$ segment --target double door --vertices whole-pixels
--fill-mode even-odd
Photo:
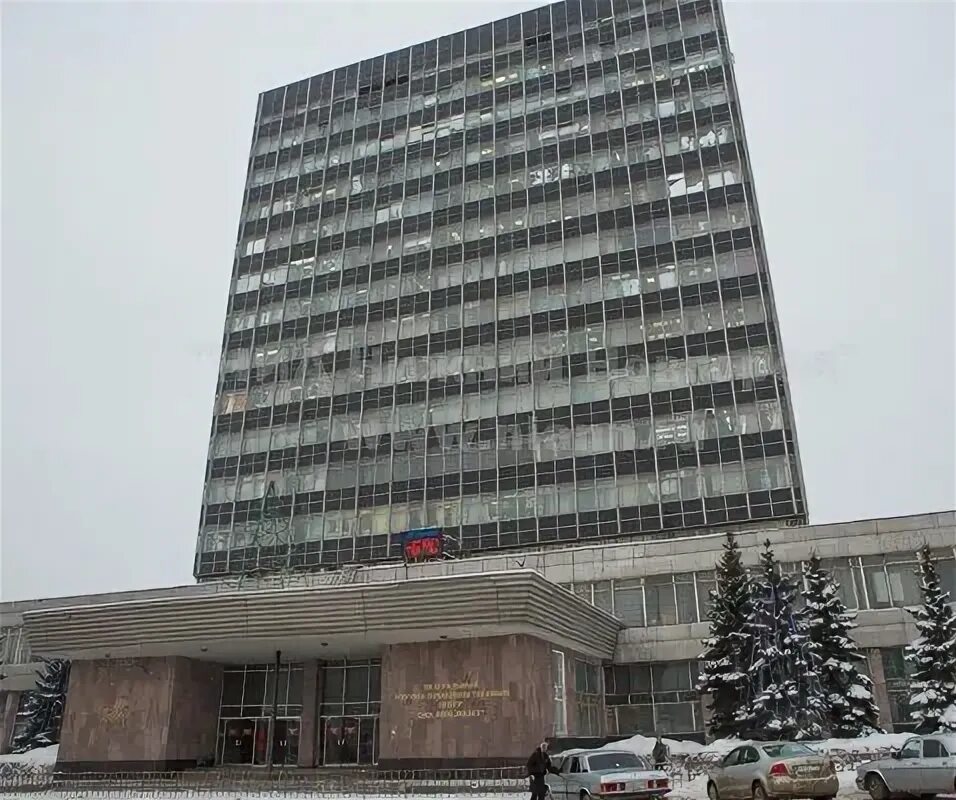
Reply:
[[[372,765],[377,762],[378,744],[378,716],[356,716],[354,717],[322,717],[322,764],[332,766],[351,766]]]
[[[267,717],[221,719],[220,728],[218,762],[225,765],[232,764],[241,765],[264,766],[269,763],[269,735],[271,720]],[[277,766],[292,766],[297,765],[300,723],[298,718],[276,719],[271,743],[272,763]]]

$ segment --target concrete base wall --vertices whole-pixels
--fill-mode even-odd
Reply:
[[[192,767],[215,752],[222,669],[218,665],[177,657],[73,662],[56,769],[67,771],[167,770]]]

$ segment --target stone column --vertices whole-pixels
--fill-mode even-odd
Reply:
[[[887,730],[891,730],[893,721],[890,710],[891,706],[889,694],[886,685],[886,681],[880,649],[874,648],[865,650],[870,676],[873,683],[874,700],[878,704],[880,711],[879,720],[882,727]]]
[[[297,763],[299,767],[310,768],[318,765],[318,738],[319,707],[321,696],[322,668],[320,663],[315,660],[310,660],[303,663],[302,713],[300,729],[298,757]]]

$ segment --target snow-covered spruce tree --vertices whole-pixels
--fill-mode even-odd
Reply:
[[[26,728],[14,740],[12,749],[14,753],[23,753],[36,748],[48,746],[58,742],[65,703],[70,663],[64,660],[42,659],[43,667],[37,671],[36,689],[29,693],[25,707],[25,714],[28,720]]]
[[[749,660],[747,692],[736,718],[743,736],[760,740],[820,738],[823,734],[823,723],[826,711],[825,702],[817,676],[820,664],[819,659],[808,639],[803,612],[794,611],[793,603],[798,591],[792,580],[783,574],[768,541],[751,579],[751,598],[744,628],[751,641]]]
[[[814,554],[804,567],[804,588],[802,593],[805,601],[804,616],[810,648],[820,660],[818,676],[823,695],[826,700],[826,715],[824,726],[831,736],[838,738],[853,738],[883,731],[879,726],[879,709],[874,701],[872,680],[857,668],[866,660],[850,633],[856,626],[856,613],[847,610],[839,595],[839,586],[830,574],[822,568],[820,558]]]
[[[904,658],[914,666],[911,682],[911,716],[918,724],[919,732],[931,732],[941,729],[954,729],[954,713],[946,711],[956,705],[956,616],[949,604],[949,594],[942,589],[929,547],[925,545],[918,551],[918,565],[916,573],[920,580],[922,605],[907,609],[914,617],[920,636],[905,648]]]
[[[714,739],[735,736],[740,732],[735,716],[741,703],[747,681],[745,655],[751,650],[748,635],[744,629],[750,595],[748,575],[742,563],[740,551],[733,534],[728,532],[721,557],[716,566],[716,588],[710,591],[710,636],[703,643],[706,648],[699,658],[699,692],[711,696],[709,732]]]

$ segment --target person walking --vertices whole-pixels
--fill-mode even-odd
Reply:
[[[654,763],[655,769],[661,770],[665,770],[668,765],[668,749],[661,736],[658,734],[652,753],[652,758]]]
[[[548,744],[545,740],[533,752],[527,761],[527,770],[530,781],[531,800],[545,800],[548,793],[548,787],[545,779],[547,774],[552,771],[551,760],[548,754]]]

